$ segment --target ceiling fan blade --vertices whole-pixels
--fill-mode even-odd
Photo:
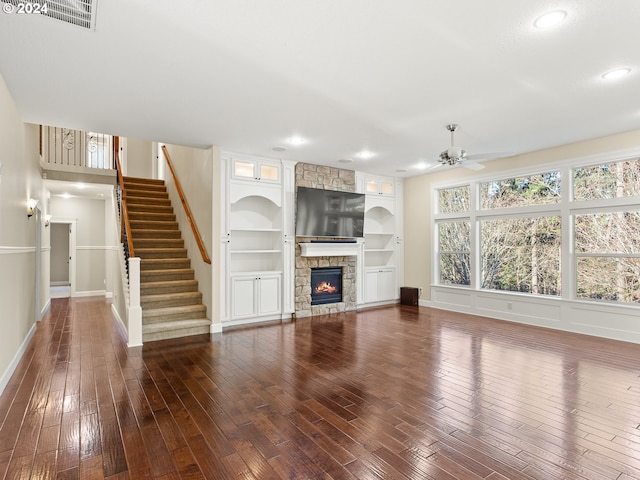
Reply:
[[[481,164],[474,161],[470,161],[466,160],[461,163],[461,166],[468,169],[477,171],[485,168],[485,166]]]
[[[491,152],[487,153],[483,153],[477,154],[467,155],[466,159],[477,161],[486,161],[513,156],[516,154],[513,152]]]

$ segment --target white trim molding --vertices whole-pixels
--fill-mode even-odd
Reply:
[[[17,367],[25,352],[31,340],[35,333],[37,328],[37,324],[35,322],[30,329],[15,355],[3,374],[0,378],[0,394],[4,391]]]

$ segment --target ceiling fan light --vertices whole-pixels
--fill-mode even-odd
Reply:
[[[461,158],[463,155],[464,150],[459,147],[455,146],[451,146],[448,150],[448,153],[449,157],[456,158]]]
[[[622,78],[629,74],[632,70],[629,68],[620,68],[608,72],[602,75],[602,78],[606,80],[613,80]]]
[[[534,27],[542,29],[550,28],[562,22],[567,16],[567,12],[560,10],[549,12],[537,18],[534,22]]]

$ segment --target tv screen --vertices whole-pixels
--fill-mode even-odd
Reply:
[[[304,187],[298,187],[296,201],[296,236],[338,237],[351,238],[363,236],[365,201],[365,195],[357,193],[327,190]]]

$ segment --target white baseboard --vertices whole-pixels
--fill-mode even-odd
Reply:
[[[72,294],[72,297],[83,297],[102,296],[106,296],[106,291],[104,290],[99,290],[95,291],[86,291],[76,292]]]
[[[26,336],[11,362],[8,366],[3,374],[0,378],[0,395],[2,393],[8,384],[10,379],[18,365],[24,354],[32,338],[35,333],[37,326],[35,322],[29,331]]]
[[[119,314],[114,304],[112,302],[111,306],[111,310],[112,314],[116,320],[116,325],[120,332],[127,341],[128,341],[128,333],[127,328]]]
[[[40,313],[40,320],[42,320],[42,319],[50,309],[51,305],[51,298],[49,298],[43,307]]]

